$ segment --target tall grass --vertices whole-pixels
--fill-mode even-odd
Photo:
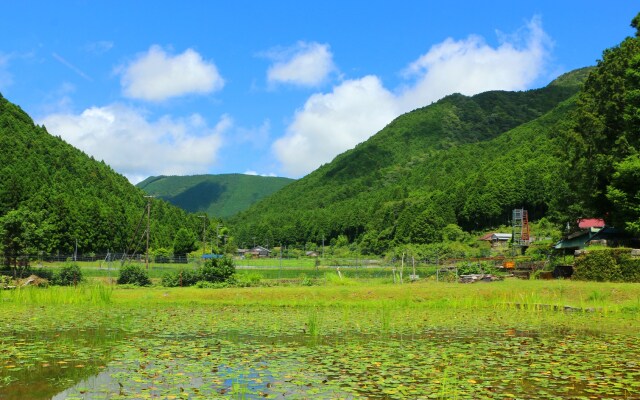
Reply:
[[[76,304],[99,305],[107,305],[112,303],[113,299],[113,288],[102,284],[82,284],[75,287],[52,286],[47,288],[31,287],[20,287],[10,290],[0,291],[0,301],[20,305],[57,305]]]

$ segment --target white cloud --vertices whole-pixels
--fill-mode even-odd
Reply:
[[[113,104],[103,107],[94,107],[87,109],[80,114],[62,113],[49,115],[40,121],[52,134],[59,135],[67,142],[100,160],[103,160],[134,183],[152,175],[178,175],[206,173],[209,167],[216,162],[218,151],[222,144],[222,134],[233,124],[229,116],[223,116],[214,127],[209,127],[203,117],[198,114],[194,114],[186,118],[176,118],[166,115],[154,121],[149,121],[141,111],[119,104]]]
[[[329,94],[314,94],[306,102],[303,108],[297,111],[292,122],[288,127],[286,135],[275,142],[273,146],[276,156],[282,163],[287,173],[298,176],[310,171],[342,152],[365,140],[392,120],[399,112],[396,99],[393,94],[384,88],[376,76],[367,76],[357,80],[348,80],[336,87]]]
[[[525,30],[515,35],[499,35],[503,42],[496,48],[491,47],[479,36],[471,36],[464,40],[456,41],[450,38],[439,44],[432,46],[430,50],[408,66],[405,72],[405,76],[417,78],[415,82],[401,94],[403,106],[406,110],[422,106],[449,94],[457,92],[468,96],[490,90],[524,90],[542,73],[551,42],[542,29],[539,18],[534,18],[527,25]]]
[[[246,175],[255,176],[270,177],[274,177],[278,176],[276,174],[272,172],[267,174],[260,174],[257,172],[253,170],[248,170],[243,173]]]
[[[162,101],[172,97],[176,97],[191,94],[205,94],[221,89],[224,85],[224,80],[220,75],[214,63],[203,60],[201,55],[192,49],[188,49],[181,54],[173,56],[166,53],[160,46],[154,45],[146,53],[140,54],[133,62],[117,71],[122,74],[121,83],[125,96],[133,98],[151,101]]]
[[[316,43],[298,42],[295,46],[286,49],[272,50],[265,55],[276,62],[268,68],[267,79],[269,83],[276,84],[290,84],[302,86],[316,86],[324,82],[329,75],[336,70],[333,60],[333,56],[329,49],[329,45]]]
[[[412,109],[424,106],[454,92],[471,95],[490,90],[520,90],[528,88],[543,71],[552,42],[542,29],[539,18],[534,18],[522,29],[512,36],[500,35],[501,43],[495,48],[487,45],[481,37],[471,36],[464,40],[447,39],[439,44],[432,46],[430,50],[408,66],[404,72],[407,83],[394,91],[384,88],[379,78],[372,76],[342,82],[329,93],[312,95],[296,113],[284,136],[273,143],[272,150],[286,172],[294,176],[301,176],[372,136],[399,115]]]

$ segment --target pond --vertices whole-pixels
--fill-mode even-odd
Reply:
[[[559,398],[638,398],[640,391],[640,343],[636,329],[625,333],[603,332],[598,327],[599,315],[562,316],[558,318],[585,319],[593,324],[593,330],[542,321],[553,312],[501,311],[476,311],[468,313],[413,309],[406,313],[394,308],[306,307],[217,307],[191,305],[182,307],[156,307],[119,311],[128,315],[129,322],[116,329],[105,328],[50,330],[40,333],[17,332],[5,335],[0,343],[0,399],[186,398],[190,399],[231,398],[430,398],[450,399]],[[440,320],[431,314],[447,314]]]

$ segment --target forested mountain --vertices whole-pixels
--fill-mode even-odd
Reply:
[[[72,253],[77,242],[79,253],[112,251],[123,252],[131,242],[140,242],[132,236],[145,211],[147,202],[144,192],[138,189],[104,163],[96,160],[47,132],[45,127],[36,126],[26,113],[0,95],[0,254],[5,254],[5,263],[14,262],[17,255],[29,254]],[[171,247],[175,233],[181,226],[199,233],[203,221],[163,201],[153,200],[151,218],[152,247]]]
[[[350,241],[357,241],[361,251],[380,254],[390,247],[404,243],[429,243],[440,241],[444,226],[455,224],[469,231],[507,223],[513,208],[525,207],[534,219],[555,211],[554,203],[568,189],[558,174],[566,166],[563,160],[560,133],[571,120],[571,112],[576,106],[576,94],[591,70],[581,69],[562,76],[544,88],[522,92],[493,91],[470,97],[454,94],[431,105],[403,115],[365,142],[338,156],[332,161],[233,218],[239,242],[256,236],[269,243],[296,243],[329,241],[344,233]]]
[[[365,253],[382,254],[395,247],[410,244],[427,246],[449,240],[463,232],[489,228],[508,222],[512,208],[525,207],[531,219],[544,217],[560,225],[575,223],[577,217],[604,217],[608,224],[640,236],[640,17],[639,13],[632,22],[636,37],[628,37],[619,45],[606,50],[595,68],[577,70],[563,76],[542,89],[516,93],[490,92],[471,97],[451,95],[429,106],[406,114],[398,118],[373,137],[234,218],[239,241],[255,236],[265,242],[285,244],[341,240],[343,235]]]
[[[572,144],[565,152],[572,166],[566,177],[571,190],[565,201],[570,212],[573,216],[589,212],[605,217],[607,222],[640,237],[640,12],[632,21],[631,25],[635,30],[635,37],[628,37],[617,46],[606,50],[594,73],[590,75],[578,100],[578,111],[575,115],[575,123],[565,139]]]
[[[222,174],[218,175],[168,176],[149,177],[136,185],[150,195],[157,196],[189,212],[204,212],[211,217],[227,218],[245,210],[258,201],[272,194],[291,183],[294,179],[277,177],[268,177],[239,174]]]

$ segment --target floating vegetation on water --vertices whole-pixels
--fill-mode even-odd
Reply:
[[[451,286],[451,296],[434,295],[418,287],[406,288],[393,297],[387,288],[275,288],[270,292],[229,290],[212,300],[220,291],[163,291],[140,289],[115,292],[112,305],[87,303],[34,306],[27,303],[6,302],[0,312],[0,399],[42,398],[66,399],[185,398],[191,399],[228,398],[434,398],[438,399],[569,398],[635,398],[640,391],[640,355],[639,314],[611,300],[621,298],[633,304],[637,301],[637,294],[606,290],[607,296],[588,296],[596,290],[587,286],[572,313],[564,311],[565,298],[553,301],[558,292],[545,287],[535,292],[528,283],[525,289],[508,296],[498,290],[494,293]],[[262,305],[262,296],[275,303]],[[135,302],[120,297],[135,295]],[[539,308],[538,302],[554,305]],[[196,292],[200,297],[183,298]]]

